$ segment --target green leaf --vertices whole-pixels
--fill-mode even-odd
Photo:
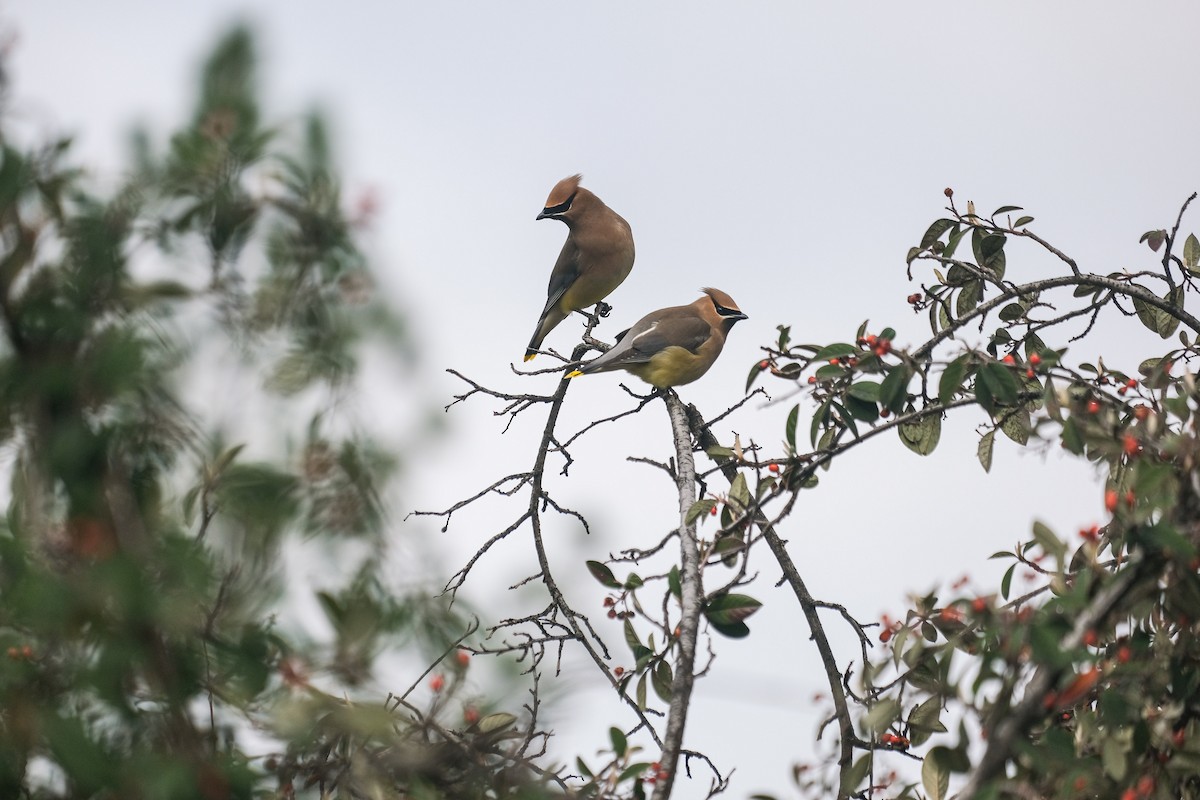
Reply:
[[[840,777],[841,795],[849,797],[856,794],[855,790],[866,779],[871,763],[872,755],[869,753],[862,756],[855,762],[844,769]]]
[[[673,565],[668,575],[668,584],[670,593],[675,596],[677,600],[681,600],[682,596],[680,574],[679,569],[677,565]]]
[[[1101,760],[1104,772],[1115,781],[1123,783],[1128,773],[1128,765],[1127,754],[1130,748],[1130,742],[1127,737],[1107,736],[1104,740],[1101,753]]]
[[[1015,229],[1021,228],[1034,221],[1034,217],[1026,215],[1020,217],[1012,223],[1012,227]]]
[[[1011,322],[1020,319],[1024,314],[1026,310],[1024,306],[1019,302],[1010,303],[1003,307],[999,313],[999,317],[1002,321]]]
[[[845,404],[848,411],[854,418],[868,423],[872,423],[878,419],[879,415],[878,407],[874,402],[870,402],[860,399],[854,395],[848,395],[845,399]]]
[[[1032,530],[1034,542],[1047,554],[1052,556],[1060,562],[1066,554],[1066,544],[1057,537],[1050,528],[1040,521],[1034,521]]]
[[[880,392],[880,384],[869,381],[861,381],[851,385],[847,391],[848,395],[873,404],[879,402]]]
[[[627,751],[627,739],[623,732],[615,726],[610,728],[609,734],[615,756],[619,759],[624,757]]]
[[[511,726],[516,723],[517,717],[512,714],[503,712],[497,712],[483,717],[477,724],[478,730],[482,733],[491,733],[503,730]]]
[[[712,510],[717,504],[716,499],[704,498],[694,502],[685,516],[685,525],[692,525],[698,519],[707,514],[710,514]],[[597,579],[605,585],[609,585],[599,578]],[[588,562],[590,570],[590,564],[599,562]],[[593,571],[593,575],[597,574]]]
[[[977,279],[973,279],[966,282],[963,286],[958,295],[955,307],[955,313],[960,317],[964,316],[976,308],[983,297],[983,282]]]
[[[788,416],[785,427],[785,435],[788,445],[794,450],[796,447],[796,429],[798,421],[799,404],[793,406]]]
[[[643,650],[647,649],[641,642],[634,628],[629,619],[625,619],[623,623],[623,628],[624,636],[627,646],[636,653],[639,650]]]
[[[653,688],[657,695],[665,702],[670,702],[672,695],[672,691],[673,675],[671,666],[664,660],[659,662],[652,672],[651,679]]]
[[[818,439],[818,432],[823,424],[827,422],[829,412],[832,405],[832,398],[828,398],[822,404],[813,416],[810,427],[810,444],[815,447]]]
[[[898,428],[899,436],[907,448],[920,455],[928,455],[933,452],[939,442],[942,424],[941,416],[937,413],[931,413],[913,422],[902,423]]]
[[[732,638],[741,638],[749,634],[749,629],[743,621],[757,611],[761,606],[760,602],[749,596],[737,594],[724,594],[713,598],[705,605],[704,612],[706,618],[716,631]]]
[[[1151,250],[1157,252],[1166,239],[1166,230],[1159,229],[1145,232],[1139,239],[1139,243],[1144,242],[1149,246]]]
[[[737,503],[744,510],[750,507],[751,501],[751,496],[745,475],[739,472],[735,477],[731,484],[729,492],[729,498]]]
[[[961,389],[966,375],[967,367],[970,358],[968,354],[964,354],[948,364],[946,368],[940,376],[938,396],[940,404],[946,405],[950,403]]]
[[[639,709],[644,711],[647,707],[647,692],[648,674],[643,673],[640,677],[636,687],[636,701]]]
[[[944,731],[945,728],[940,721],[941,707],[941,698],[935,695],[929,698],[918,706],[910,715],[908,721],[910,727],[933,731]]]
[[[885,731],[899,718],[902,708],[900,702],[893,698],[886,698],[873,705],[863,717],[861,723],[865,730],[877,735]]]
[[[755,362],[748,375],[744,391],[748,393],[758,378],[765,370],[760,367],[760,362]]]
[[[990,362],[983,365],[978,372],[978,381],[984,384],[994,400],[1001,405],[1016,405],[1018,398],[1019,386],[1010,369],[998,363]]]
[[[1024,409],[1016,409],[1006,413],[1001,424],[1001,430],[1013,441],[1021,445],[1027,444],[1032,430],[1029,415]]]
[[[926,756],[921,768],[922,785],[929,800],[947,800],[949,784],[949,770],[940,758],[935,757],[932,752]]]
[[[1006,235],[997,233],[983,234],[980,229],[976,229],[972,238],[973,253],[978,264],[994,273],[997,277],[1003,278],[1005,270],[1005,256],[1003,250],[1006,240]]]
[[[931,224],[923,236],[919,246],[922,250],[927,249],[937,242],[944,233],[955,225],[954,220],[942,218],[935,221]]]
[[[907,387],[912,374],[908,366],[901,364],[891,369],[880,385],[879,394],[879,403],[895,413],[899,413],[907,400]]]
[[[1009,598],[1012,580],[1017,564],[1013,563],[1006,571],[1002,579],[1000,589],[1003,599],[1007,601]]]
[[[996,430],[992,429],[981,437],[977,450],[977,457],[985,472],[990,472],[993,459],[993,450]]]
[[[1063,447],[1070,452],[1076,455],[1082,455],[1084,451],[1085,446],[1082,433],[1079,429],[1076,419],[1072,416],[1067,418],[1062,425],[1062,434],[1061,439]]]
[[[959,243],[967,231],[967,229],[962,228],[956,224],[951,230],[947,240],[947,243],[941,254],[945,258],[951,258],[957,249]]]
[[[586,563],[587,568],[594,578],[603,585],[609,588],[619,589],[622,585],[616,579],[610,568],[600,562],[589,559]]]
[[[632,778],[642,775],[650,765],[649,762],[636,762],[626,767],[620,774],[617,781],[618,785]]]
[[[1024,208],[1010,205],[1004,205],[997,209],[991,216],[994,217],[1006,213],[1023,210]]]
[[[825,346],[816,352],[812,357],[812,361],[817,362],[845,356],[857,355],[862,352],[859,348],[854,345],[847,343],[834,343]]]
[[[1186,266],[1189,270],[1196,269],[1200,264],[1200,242],[1194,233],[1188,235],[1183,248],[1183,260]]]

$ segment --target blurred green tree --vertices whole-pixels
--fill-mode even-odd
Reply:
[[[356,386],[357,353],[371,337],[386,336],[390,352],[406,351],[402,321],[378,298],[339,189],[323,119],[310,114],[297,133],[265,126],[257,92],[254,38],[242,27],[223,38],[207,60],[192,118],[160,153],[147,133],[136,135],[134,168],[112,194],[97,194],[71,158],[69,140],[23,148],[5,124],[0,131],[0,431],[11,488],[8,513],[0,522],[0,798],[237,798],[339,792],[338,796],[477,796],[481,785],[522,787],[536,777],[521,759],[506,758],[497,737],[519,738],[510,714],[472,715],[456,733],[437,722],[447,703],[419,710],[404,696],[385,695],[372,680],[380,655],[401,649],[445,659],[460,678],[470,660],[453,654],[468,625],[437,598],[397,595],[384,582],[381,491],[395,469],[395,457],[341,410]],[[315,543],[339,554],[316,598],[334,633],[324,641],[275,621],[285,585],[280,566],[288,549]],[[252,387],[240,431],[274,432],[230,447],[228,425],[201,403],[234,380]]]

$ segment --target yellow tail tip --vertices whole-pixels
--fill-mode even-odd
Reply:
[[[536,353],[529,353],[524,356],[523,361],[528,362],[532,360],[536,357]]]
[[[577,369],[567,374],[565,377],[569,379],[585,374],[582,371]]]

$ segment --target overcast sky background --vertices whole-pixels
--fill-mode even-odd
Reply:
[[[566,232],[561,223],[534,220],[554,182],[574,172],[632,225],[638,252],[633,274],[609,299],[615,311],[597,333],[608,338],[653,308],[692,302],[700,285],[728,291],[751,318],[737,326],[713,371],[679,393],[711,418],[739,399],[748,369],[782,322],[802,341],[849,340],[863,319],[897,328],[900,347],[922,343],[929,326],[906,306],[905,254],[944,206],[944,186],[987,211],[1004,204],[1024,205],[1039,233],[1098,273],[1152,264],[1138,235],[1172,223],[1183,199],[1200,186],[1199,6],[1194,3],[799,3],[515,4],[252,1],[172,3],[21,0],[3,7],[3,23],[17,34],[12,63],[18,116],[35,130],[76,133],[79,159],[120,175],[125,135],[135,121],[161,133],[189,112],[198,62],[233,20],[248,20],[259,30],[269,119],[297,115],[314,103],[331,113],[349,200],[375,192],[382,206],[369,242],[383,286],[411,316],[423,365],[421,387],[398,385],[386,357],[374,359],[362,416],[410,428],[416,392],[433,408],[461,389],[445,367],[506,391],[552,391],[554,378],[513,376],[545,297],[546,280]],[[1035,517],[1066,533],[1102,519],[1100,477],[1080,462],[999,445],[990,477],[975,462],[977,415],[948,421],[939,451],[924,460],[884,440],[841,460],[801,502],[785,533],[815,597],[845,605],[863,621],[902,610],[905,596],[971,574],[980,590],[994,590],[1001,568],[986,557],[1024,537]],[[686,744],[736,772],[731,796],[786,789],[790,764],[810,752],[823,677],[801,616],[763,553],[752,564],[762,575],[752,593],[765,602],[748,641],[717,640],[718,659],[698,688]],[[579,608],[600,614],[601,588],[581,573],[582,560],[657,541],[675,519],[673,488],[662,474],[624,460],[628,454],[665,460],[671,451],[667,417],[658,403],[577,443],[570,477],[549,480],[554,497],[590,517],[591,537],[566,519],[549,523],[552,554]],[[457,515],[448,535],[425,519],[401,521],[411,508],[440,508],[531,463],[544,416],[527,413],[505,435],[490,403],[474,400],[450,412],[449,435],[410,458],[407,488],[394,502],[396,541],[437,559],[428,583],[439,586],[478,544],[519,514],[519,500]],[[531,612],[545,603],[533,590],[505,600],[503,588],[537,570],[526,532],[481,563],[471,583],[475,600]],[[609,724],[630,726],[630,718],[591,692],[562,699],[556,720],[563,755],[596,750]],[[1164,346],[1133,321],[1105,317],[1104,334],[1072,354],[1129,370]],[[560,430],[567,432],[631,406],[616,375],[581,378],[572,385]],[[723,423],[718,435],[778,448],[789,403],[763,409],[757,401]],[[1013,242],[1008,276],[1019,280],[1062,272],[1058,263]],[[546,344],[568,352],[580,328],[573,319],[555,330]],[[853,640],[834,616],[827,620],[844,660],[856,652]],[[678,786],[679,797],[703,797],[705,777]]]

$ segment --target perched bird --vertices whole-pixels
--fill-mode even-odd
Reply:
[[[696,380],[707,372],[721,352],[728,333],[735,323],[747,318],[728,294],[714,288],[703,288],[704,296],[689,305],[664,308],[646,315],[632,327],[618,335],[616,344],[603,355],[568,374],[571,378],[584,374],[624,369],[659,389],[686,384]]]
[[[599,303],[620,285],[630,272],[634,262],[634,244],[629,224],[589,190],[580,186],[582,175],[575,175],[559,181],[551,192],[542,211],[535,219],[560,219],[568,226],[569,232],[550,277],[547,300],[524,357],[525,362],[533,359],[547,334],[573,311],[579,311]]]

